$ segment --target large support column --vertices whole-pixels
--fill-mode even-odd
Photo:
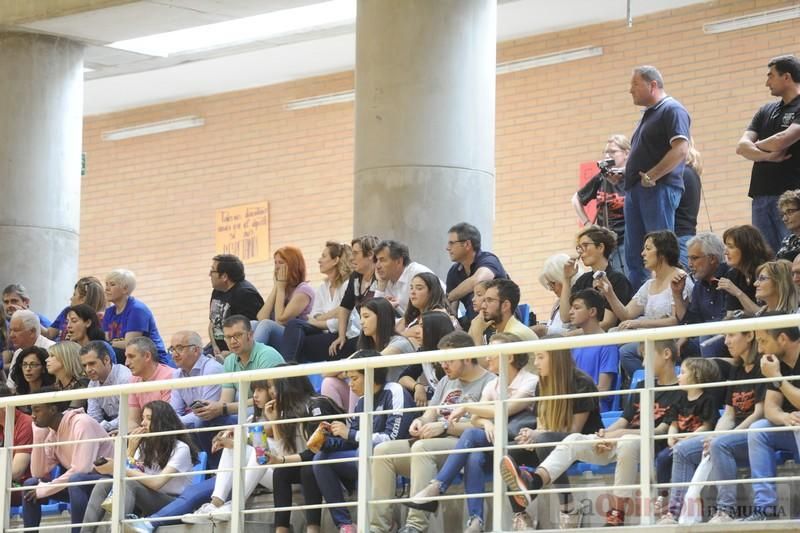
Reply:
[[[67,304],[77,278],[83,95],[83,47],[71,41],[47,36],[22,33],[0,33],[0,162],[0,284],[21,283],[30,291],[34,309],[51,317]]]
[[[482,232],[484,249],[490,249],[495,197],[494,168],[496,49],[496,0],[359,0],[357,18],[354,234],[371,233],[404,241],[409,245],[413,259],[425,264],[442,277],[450,264],[445,249],[448,227],[463,220],[476,225]]]

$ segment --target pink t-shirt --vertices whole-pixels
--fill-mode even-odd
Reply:
[[[307,320],[309,314],[312,308],[315,296],[315,291],[308,282],[302,282],[292,291],[286,295],[284,305],[287,305],[295,293],[304,294],[308,297],[309,300],[307,305],[295,318],[303,320]]]
[[[156,391],[130,394],[128,398],[128,407],[142,409],[145,404],[155,400],[162,400],[166,402],[170,402],[171,393],[171,389],[167,388],[160,391]],[[156,371],[149,381],[155,381],[173,379],[176,370],[164,364],[159,363]],[[131,379],[131,383],[137,383],[142,382],[142,378],[134,375]]]

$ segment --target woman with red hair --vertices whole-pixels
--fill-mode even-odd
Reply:
[[[285,246],[277,250],[274,254],[274,284],[261,309],[257,315],[258,322],[254,326],[254,337],[256,341],[269,345],[278,350],[281,342],[285,325],[288,321],[296,318],[306,320],[313,304],[314,296],[314,290],[306,280],[306,264],[301,250],[292,246]]]

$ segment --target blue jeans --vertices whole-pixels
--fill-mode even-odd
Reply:
[[[641,253],[643,249],[645,235],[650,232],[661,230],[667,230],[674,231],[675,212],[682,196],[682,190],[676,187],[660,184],[650,188],[643,188],[638,181],[631,189],[626,191],[626,198],[624,206],[625,226],[625,256],[628,269],[628,277],[634,290],[638,289],[650,276],[644,268]]]
[[[702,456],[704,436],[699,436],[685,439],[679,442],[674,446],[672,455],[673,461],[671,475],[671,482],[677,483],[690,482],[701,460]],[[680,515],[683,502],[687,487],[672,487],[670,491],[669,511],[676,517]]]
[[[329,348],[331,343],[337,339],[338,335],[315,327],[306,320],[292,319],[285,326],[280,344],[279,351],[287,362],[294,361],[301,363],[327,361],[329,357]]]
[[[313,464],[313,471],[319,488],[325,501],[330,504],[344,502],[343,486],[348,489],[351,493],[355,491],[357,485],[358,469],[356,461],[351,463]],[[348,525],[353,523],[348,507],[330,507],[329,511],[336,527],[339,528],[343,525]],[[354,458],[358,456],[358,449],[327,452],[323,451],[315,454],[314,461],[333,459]]]
[[[216,479],[213,476],[199,483],[190,485],[185,488],[181,495],[171,502],[149,517],[151,520],[168,516],[180,516],[193,512],[203,504],[210,501],[214,488]],[[178,520],[153,521],[151,524],[156,530],[159,526],[182,523]]]
[[[69,496],[71,518],[73,523],[82,523],[92,491],[96,485],[86,485],[72,486],[67,489]],[[110,476],[104,476],[93,472],[84,474],[80,473],[72,475],[69,479],[70,482],[91,481],[101,479],[111,479]]]
[[[440,482],[442,492],[446,491],[457,475],[463,471],[465,490],[466,494],[476,494],[484,492],[487,478],[491,478],[491,471],[492,463],[488,460],[492,453],[481,452],[450,454],[435,479]],[[462,433],[456,445],[456,450],[493,446],[488,440],[484,430],[479,428],[469,428]],[[478,516],[483,522],[484,514],[483,498],[467,498],[468,517]]]
[[[678,236],[679,250],[679,261],[682,268],[688,270],[688,241],[692,239],[696,235],[684,235],[679,237]]]
[[[728,434],[715,437],[711,443],[710,453],[712,466],[710,480],[736,480],[737,466],[748,466],[748,439],[747,434]],[[717,498],[717,508],[726,512],[732,517],[735,513],[737,486],[729,484],[717,485],[718,493]]]
[[[627,265],[625,260],[624,245],[624,240],[619,246],[615,248],[608,258],[611,268],[620,272],[627,275],[628,271]]]
[[[670,482],[672,471],[674,448],[665,447],[655,455],[656,477],[656,483],[666,483]],[[658,489],[660,494],[664,495],[668,494],[667,489]]]
[[[620,368],[622,369],[623,377],[623,383],[629,383],[632,376],[636,370],[643,369],[643,361],[638,352],[638,342],[622,344],[619,348],[619,352]]]
[[[775,452],[780,450],[792,453],[796,461],[799,457],[793,429],[779,432],[762,432],[748,433],[748,446],[751,477],[755,479],[775,477],[777,468],[775,458]],[[753,483],[755,509],[766,514],[774,512],[777,501],[776,485],[772,482]],[[754,423],[750,428],[763,428],[774,427],[776,426],[764,418]]]
[[[41,520],[41,505],[51,499],[62,501],[69,501],[69,494],[67,489],[64,489],[44,499],[36,499],[32,501],[28,501],[23,498],[22,510],[23,524],[25,528],[39,527]],[[40,481],[48,481],[46,480],[33,477],[23,481],[23,486],[29,487],[38,485]],[[80,524],[83,520],[76,520],[76,516],[72,515],[71,524]],[[79,533],[81,527],[72,527],[72,533]]]
[[[752,223],[761,233],[767,243],[771,248],[775,252],[780,249],[780,242],[790,233],[783,222],[782,215],[777,205],[778,195],[771,196],[757,196],[752,199],[751,214]]]
[[[263,344],[269,345],[279,351],[284,333],[284,326],[270,319],[266,319],[261,321],[251,321],[251,326],[254,332],[254,340]]]

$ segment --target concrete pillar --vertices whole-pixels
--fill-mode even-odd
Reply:
[[[53,318],[69,301],[78,273],[78,253],[83,93],[83,46],[72,41],[48,36],[22,33],[0,33],[0,172],[0,286],[19,281],[30,291],[33,309]]]
[[[356,66],[354,223],[355,234],[372,233],[382,237],[392,237],[408,243],[413,260],[426,264],[442,277],[450,264],[445,248],[448,227],[463,220],[476,225],[482,232],[484,249],[490,249],[494,211],[495,186],[494,177],[496,34],[496,0],[359,0],[357,15],[357,43]]]

